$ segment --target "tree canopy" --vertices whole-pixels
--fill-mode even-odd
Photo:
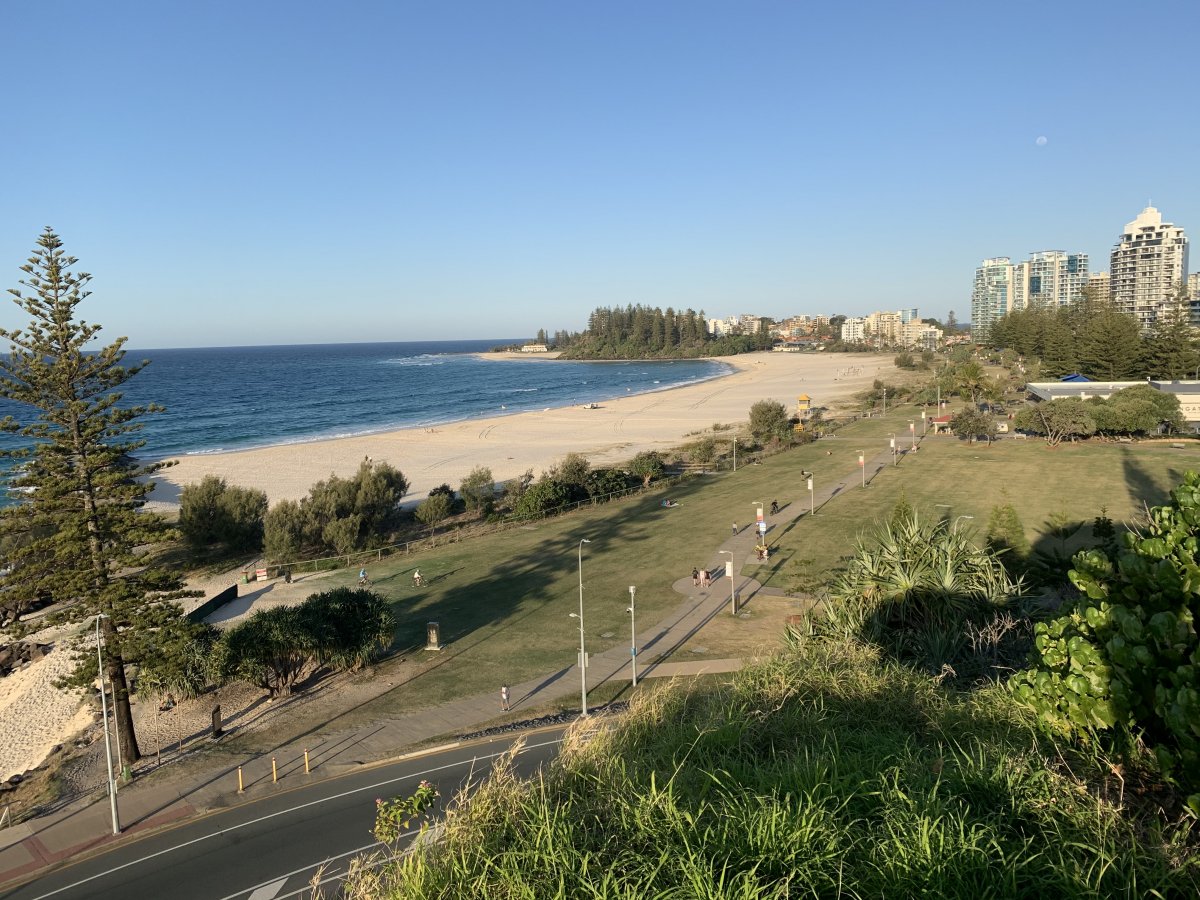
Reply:
[[[145,443],[137,437],[146,415],[161,411],[161,406],[125,406],[120,388],[148,363],[125,366],[125,337],[92,350],[102,327],[77,318],[78,307],[89,295],[90,275],[71,271],[77,260],[65,253],[59,236],[47,227],[25,265],[20,289],[11,289],[16,304],[31,318],[26,328],[0,331],[12,348],[0,361],[0,396],[15,403],[19,412],[4,419],[0,426],[19,440],[3,454],[17,463],[8,483],[22,491],[18,502],[0,512],[0,527],[8,538],[10,570],[2,591],[16,625],[25,604],[42,596],[63,604],[54,621],[83,622],[99,615],[104,645],[104,677],[112,682],[117,736],[124,761],[133,762],[141,757],[130,711],[126,665],[137,662],[150,634],[179,620],[178,599],[186,595],[176,574],[154,565],[149,550],[176,534],[160,516],[142,509],[154,476],[165,464],[141,464],[133,456]],[[95,650],[80,654],[73,684],[87,684],[95,675]]]

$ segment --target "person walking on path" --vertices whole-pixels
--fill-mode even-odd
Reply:
[[[735,537],[738,533],[738,527],[735,521],[732,525],[732,532]]]
[[[697,568],[693,566],[692,573],[692,582],[694,587],[699,585],[699,572]]]
[[[503,711],[510,711],[511,708],[510,703],[510,690],[508,685],[504,684],[501,689],[500,693],[501,701],[501,706]]]

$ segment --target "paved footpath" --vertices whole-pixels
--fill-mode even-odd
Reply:
[[[315,777],[335,775],[368,763],[394,757],[397,750],[444,736],[466,733],[486,727],[500,716],[497,693],[487,692],[352,729],[297,739],[278,748],[273,755],[229,755],[226,760],[199,771],[186,761],[120,788],[119,806],[124,835],[131,835],[287,788],[304,776],[304,753],[307,748]],[[111,836],[111,815],[107,795],[80,800],[49,814],[0,829],[0,885],[122,838]],[[723,575],[707,587],[694,586],[689,575],[672,585],[684,599],[669,616],[638,635],[639,655],[668,656],[716,616],[731,614],[731,589],[743,605],[758,595],[784,597],[785,593],[738,574],[752,558],[756,541],[753,526],[746,526],[716,549],[708,563],[709,571],[722,572],[727,559],[735,561],[733,583]],[[511,707],[518,711],[580,691],[579,669],[576,665],[510,687]],[[639,678],[683,677],[736,671],[743,663],[737,659],[650,663],[639,669]],[[819,508],[862,477],[858,466],[847,476],[791,500],[774,520],[775,528],[808,514],[811,499]],[[610,680],[630,678],[629,649],[621,646],[590,656],[588,682],[591,689]],[[866,462],[867,481],[892,461],[890,450]],[[237,794],[237,767],[242,766],[245,793]],[[279,783],[272,783],[272,757],[278,767]]]

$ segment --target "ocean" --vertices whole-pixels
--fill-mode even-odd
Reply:
[[[643,362],[487,361],[472,355],[519,340],[486,340],[184,349],[128,350],[127,365],[148,359],[151,363],[123,387],[125,406],[153,402],[166,407],[166,412],[143,417],[145,446],[137,455],[143,459],[237,450],[372,433],[407,427],[426,427],[460,420],[599,401],[707,380],[729,373],[728,365],[709,360]],[[17,411],[3,402],[0,414]]]

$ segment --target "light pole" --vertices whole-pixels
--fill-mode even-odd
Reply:
[[[636,658],[637,654],[636,639],[635,608],[635,604],[636,586],[629,585],[630,605],[627,611],[631,614],[631,653],[632,687],[637,687],[637,673]]]
[[[590,539],[581,539],[578,546],[579,572],[579,611],[578,615],[580,638],[580,656],[579,660],[581,676],[581,714],[584,716],[588,715],[587,700],[587,683],[586,679],[587,659],[585,647],[585,638],[583,612],[582,550],[583,544],[590,543]]]
[[[890,445],[893,455],[893,462],[894,466],[897,465],[897,458],[896,433],[889,433]]]
[[[807,473],[807,487],[810,494],[810,516],[815,516],[814,473]]]
[[[733,471],[736,472],[737,460],[737,440],[735,436],[732,443],[733,445]]]
[[[732,551],[727,551],[723,550],[718,553],[730,555],[727,567],[727,574],[729,575],[731,587],[731,615],[736,615],[737,612],[736,597],[734,585],[733,559],[733,555]]]
[[[886,387],[882,391],[882,412],[883,416],[886,416],[887,407],[886,404]]]
[[[968,515],[961,515],[956,518],[953,526],[952,531],[956,533],[957,531],[957,526],[959,522],[964,519],[974,519],[974,516]]]
[[[113,776],[111,747],[109,735],[106,694],[104,687],[104,674],[101,650],[100,619],[109,617],[104,614],[97,614],[95,627],[98,667],[102,704],[108,784],[112,825],[112,831],[114,835],[121,833],[116,796],[116,788]]]
[[[858,450],[858,463],[862,472],[862,486],[864,489],[866,485],[865,476],[865,450]]]
[[[915,431],[915,420],[910,420],[908,424],[912,441],[912,449],[915,450],[916,448]]]
[[[927,421],[926,410],[922,409],[921,413],[922,423],[922,436],[925,437],[927,433]]]

